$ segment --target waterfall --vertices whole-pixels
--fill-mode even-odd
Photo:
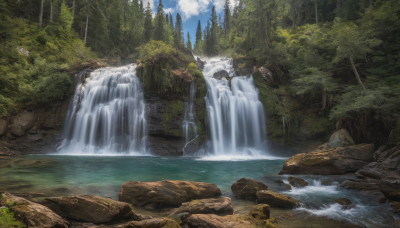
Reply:
[[[254,85],[253,78],[244,76],[235,76],[232,59],[226,58],[205,58],[206,63],[204,67],[203,72],[207,86],[207,94],[205,98],[208,114],[210,135],[211,155],[228,159],[237,157],[244,158],[251,158],[262,157],[266,155],[266,127],[264,108],[258,97],[258,91]],[[214,74],[223,70],[229,77],[220,79],[214,78]]]
[[[187,155],[186,154],[185,150],[188,145],[198,137],[197,124],[196,126],[195,117],[194,107],[196,96],[196,89],[197,91],[196,83],[193,81],[190,86],[190,95],[189,99],[185,104],[185,110],[183,123],[182,128],[185,138],[185,143],[183,149],[183,155]]]
[[[144,98],[140,81],[136,76],[136,65],[129,65],[115,68],[103,68],[93,71],[88,78],[84,79],[80,77],[77,84],[74,95],[67,113],[64,132],[64,140],[60,149],[60,153],[85,155],[90,154],[121,154],[146,155],[146,142],[147,128]]]

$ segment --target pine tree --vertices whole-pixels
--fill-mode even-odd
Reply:
[[[188,31],[187,36],[187,49],[191,51],[192,51],[192,44],[190,39],[190,35]]]
[[[163,0],[159,0],[159,3],[155,20],[154,41],[155,40],[165,41],[165,32],[164,30],[165,18],[162,1]]]
[[[207,54],[212,56],[218,54],[218,47],[217,43],[218,35],[218,20],[215,9],[215,6],[212,7],[211,22],[211,28],[209,36],[209,43],[207,46]]]
[[[150,2],[148,2],[148,5],[145,12],[144,30],[144,41],[147,42],[151,40],[152,36],[153,25],[152,24],[152,13],[150,5]]]
[[[229,0],[227,0],[225,1],[224,16],[224,32],[225,36],[229,36],[228,35],[230,31],[231,23],[230,7],[230,3]]]
[[[201,51],[202,35],[201,23],[199,19],[198,24],[196,32],[196,41],[195,46],[194,48],[195,52],[200,53]]]
[[[174,26],[172,14],[170,12],[169,17],[169,21],[171,29],[174,30]]]
[[[175,30],[174,37],[174,45],[179,48],[183,46],[182,26],[182,21],[181,17],[179,13],[177,13],[176,18]]]

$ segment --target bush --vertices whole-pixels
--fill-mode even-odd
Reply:
[[[10,212],[8,208],[1,208],[0,211],[0,227],[5,228],[18,228],[27,227],[22,223],[20,222],[15,220],[14,215],[12,212]]]
[[[70,96],[72,83],[71,79],[69,75],[65,73],[57,73],[40,79],[34,88],[34,93],[36,102],[40,105],[47,105],[55,102],[59,102],[65,100]]]

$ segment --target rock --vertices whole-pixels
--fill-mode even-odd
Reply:
[[[68,228],[68,222],[52,211],[48,208],[44,206],[37,203],[32,202],[20,197],[15,196],[9,193],[2,193],[0,199],[0,205],[8,207],[10,211],[14,213],[14,217],[19,221],[21,221],[29,227],[52,228]]]
[[[176,69],[171,71],[174,77],[178,77],[178,78],[182,79],[187,82],[191,82],[195,79],[194,78],[190,73],[188,70],[184,70]]]
[[[342,188],[354,190],[359,191],[371,191],[376,192],[374,191],[379,191],[379,187],[378,187],[377,183],[371,183],[360,180],[346,180],[340,185]]]
[[[292,188],[292,186],[288,184],[287,184],[282,180],[276,180],[275,183],[277,183],[279,186],[280,187],[282,188],[282,191],[289,190],[293,189]]]
[[[3,119],[0,119],[0,136],[1,136],[6,132],[7,128],[7,120]]]
[[[309,183],[303,179],[302,178],[290,176],[289,178],[288,176],[288,180],[291,186],[292,185],[294,187],[304,187],[309,185]]]
[[[15,49],[17,49],[17,51],[20,55],[24,55],[24,56],[28,57],[30,52],[26,49],[22,47],[19,46]]]
[[[282,194],[266,190],[262,190],[257,192],[257,202],[260,203],[264,203],[268,204],[273,207],[281,208],[286,209],[292,209],[298,206],[299,206],[300,201],[297,200],[289,196]]]
[[[274,224],[270,220],[266,220],[258,219],[253,217],[249,214],[245,215],[235,215],[221,216],[210,214],[194,214],[184,219],[182,227],[185,228],[250,228],[267,227],[271,228],[278,226]]]
[[[60,197],[54,197],[45,199],[42,204],[48,207],[61,216],[70,219],[78,221],[94,223],[96,224],[101,223],[108,223],[106,222],[125,220],[134,219],[135,215],[132,207],[128,203],[120,202],[107,198],[91,195],[81,195],[83,196]]]
[[[243,76],[247,76],[252,74],[253,72],[253,66],[257,64],[257,62],[255,58],[247,56],[243,56],[245,57],[234,57],[233,62],[233,66],[235,70],[236,75]]]
[[[264,220],[269,219],[270,217],[270,206],[266,204],[259,204],[255,206],[250,213],[252,217],[257,219]]]
[[[328,179],[325,179],[321,180],[321,185],[325,186],[329,186],[332,185],[333,181]]]
[[[373,156],[374,144],[360,144],[354,146],[334,148],[335,149],[321,150],[323,151],[318,150],[307,153],[301,153],[293,156],[287,160],[284,164],[280,174],[300,174],[323,175],[330,175],[350,173],[355,172],[373,160]]]
[[[231,199],[227,197],[222,197],[220,198],[202,199],[198,200],[194,200],[189,202],[183,203],[181,204],[183,205],[178,208],[173,210],[170,214],[170,216],[175,215],[182,213],[197,214],[211,214],[224,215],[233,214],[233,208],[231,203]]]
[[[342,147],[355,145],[354,141],[347,130],[345,129],[340,129],[332,134],[329,140],[328,144],[330,148],[333,148]]]
[[[218,79],[230,77],[229,73],[225,70],[220,70],[222,71],[215,72],[213,75],[213,77]]]
[[[119,201],[127,202],[140,207],[149,207],[149,209],[158,209],[168,207],[173,207],[180,206],[181,203],[196,199],[211,198],[221,196],[221,191],[216,185],[202,182],[180,181],[169,181],[147,182],[131,181],[123,184],[120,191],[119,196]]]
[[[380,181],[379,186],[380,189],[387,199],[395,201],[400,201],[400,176],[389,176],[391,177],[386,177]]]
[[[237,181],[231,186],[231,189],[236,198],[250,200],[254,200],[258,197],[256,195],[257,191],[262,190],[267,190],[268,186],[263,183],[262,182],[251,179],[246,178],[242,178]]]
[[[276,84],[273,74],[269,69],[264,66],[261,67],[256,70],[264,80],[268,86],[272,87],[275,83]]]
[[[346,198],[340,198],[336,200],[337,203],[341,205],[347,205],[347,206],[352,204],[351,200],[350,200]]]
[[[118,227],[125,228],[180,228],[180,225],[175,221],[171,219],[167,218],[152,218],[154,219],[149,219],[141,221],[133,221]]]
[[[197,56],[196,63],[197,67],[202,71],[203,70],[206,63],[207,62],[203,61],[198,57]]]
[[[26,111],[20,113],[16,116],[12,118],[12,123],[10,126],[11,133],[16,136],[21,136],[25,135],[25,132],[35,125],[34,124],[35,118],[34,113]]]

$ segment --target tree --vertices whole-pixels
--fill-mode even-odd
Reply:
[[[87,42],[88,27],[89,21],[90,0],[87,1],[86,20],[85,31],[84,35],[84,39],[83,41],[85,45]]]
[[[60,17],[60,23],[63,29],[67,31],[70,31],[72,26],[73,20],[73,18],[70,12],[70,11],[66,5],[64,1],[62,1],[61,5],[59,19]]]
[[[149,1],[145,12],[144,30],[144,41],[147,42],[151,40],[153,27],[152,22],[152,13],[150,5],[150,3]]]
[[[215,6],[212,7],[211,20],[211,28],[210,33],[208,37],[209,38],[209,42],[207,45],[207,54],[210,55],[217,55],[218,53],[218,47],[217,42],[218,36],[218,29],[219,25],[218,24],[218,20],[215,9]]]
[[[231,14],[230,16],[230,1],[228,0],[225,1],[224,16],[224,31],[225,37],[228,36],[228,35],[230,31],[230,26],[231,28],[230,21],[231,19],[230,18]]]
[[[196,32],[196,41],[195,46],[194,48],[195,52],[200,53],[202,48],[201,46],[202,40],[202,34],[201,23],[199,19]]]
[[[333,31],[336,36],[334,42],[337,47],[336,51],[336,55],[334,59],[334,63],[337,63],[345,59],[348,59],[354,74],[358,82],[363,89],[366,90],[355,64],[355,60],[365,58],[366,54],[373,52],[373,48],[379,45],[382,42],[379,40],[374,38],[370,38],[361,33],[357,25],[351,22],[345,23],[339,23],[337,21],[333,27]]]
[[[177,13],[176,18],[175,30],[174,37],[174,45],[179,48],[180,47],[184,46],[183,40],[182,29],[182,21],[181,17],[179,13]]]
[[[192,51],[192,44],[190,39],[190,35],[188,31],[187,36],[187,49],[191,51]]]
[[[165,30],[164,32],[165,17],[163,7],[162,0],[159,0],[159,4],[157,9],[157,13],[155,19],[155,25],[154,36],[154,40],[158,40],[163,41],[165,40]]]
[[[42,27],[43,19],[44,2],[46,0],[41,0],[41,4],[39,18],[39,26]]]

